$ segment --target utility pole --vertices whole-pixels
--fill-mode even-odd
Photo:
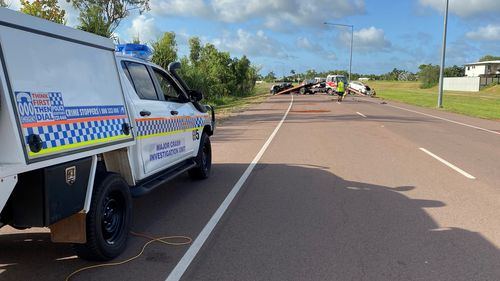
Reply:
[[[351,36],[350,53],[349,71],[349,81],[351,81],[352,60],[353,46],[353,31],[354,25],[340,24],[334,23],[324,22],[325,25],[339,26],[350,27],[351,29]]]
[[[440,71],[439,79],[438,98],[438,102],[437,106],[438,108],[442,108],[443,100],[443,79],[445,63],[446,44],[447,30],[448,8],[449,4],[449,0],[446,0],[446,5],[445,9],[444,22],[443,41],[442,46],[441,60]]]

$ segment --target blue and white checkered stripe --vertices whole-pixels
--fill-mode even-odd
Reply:
[[[83,142],[94,141],[123,135],[122,128],[122,124],[129,122],[124,118],[116,119],[93,121],[64,124],[42,126],[38,127],[24,128],[25,137],[31,134],[38,134],[43,142],[43,149],[47,149],[59,147],[67,145],[76,144]],[[27,142],[28,136],[26,138],[26,144]]]
[[[144,137],[150,135],[162,134],[185,130],[193,129],[197,128],[202,127],[211,120],[206,116],[200,116],[198,117],[174,118],[170,119],[152,120],[147,120],[147,119],[143,121],[139,119],[137,123],[138,131],[138,137]]]
[[[63,98],[62,93],[52,92],[50,94],[49,92],[49,97],[50,105],[53,106],[64,106],[63,102]]]

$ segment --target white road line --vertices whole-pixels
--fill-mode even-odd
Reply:
[[[476,179],[475,177],[466,172],[452,164],[438,156],[432,153],[424,148],[418,148],[422,151],[436,159],[454,170],[466,177],[470,179]]]
[[[445,121],[464,126],[468,127],[487,132],[492,133],[498,135],[500,135],[500,132],[498,132],[490,130],[476,126],[463,123],[449,119],[421,112],[412,110],[405,108],[397,106],[386,104],[386,106],[390,106],[391,107],[396,108],[410,112],[423,115],[437,119]]]
[[[255,157],[222,203],[205,226],[193,243],[166,279],[166,281],[179,281],[197,254],[212,232],[219,221],[222,217],[237,194],[261,158],[274,138],[284,122],[292,107],[293,103],[293,95],[291,95],[291,101],[289,106],[283,117],[279,123]]]
[[[366,118],[368,117],[363,114],[359,112],[356,112],[357,114],[365,118]]]

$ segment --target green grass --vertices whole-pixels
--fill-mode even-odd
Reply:
[[[443,110],[486,119],[500,120],[500,85],[496,85],[482,90],[479,92],[467,92],[445,91],[443,97]],[[419,89],[419,82],[370,81],[366,82],[377,91],[377,97],[388,100],[392,100],[414,105],[431,108],[436,108],[438,92],[437,87],[426,89]]]
[[[229,116],[233,113],[242,111],[250,105],[260,103],[266,99],[269,95],[269,90],[272,84],[268,83],[263,83],[261,84],[256,84],[256,85],[252,94],[247,96],[226,96],[216,99],[207,101],[208,104],[214,106],[216,110],[216,116],[219,121]]]

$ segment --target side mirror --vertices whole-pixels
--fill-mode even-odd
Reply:
[[[198,102],[202,100],[203,98],[203,97],[202,93],[194,90],[190,90],[189,93],[190,100],[194,102]]]

